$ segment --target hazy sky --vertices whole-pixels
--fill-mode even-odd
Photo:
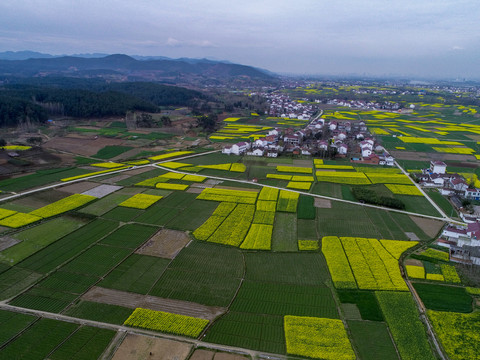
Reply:
[[[31,50],[55,54],[90,53],[94,52],[177,57],[211,57],[264,68],[277,72],[332,74],[362,73],[375,74],[405,74],[446,77],[480,77],[480,3],[476,0],[274,0],[174,0],[1,0],[0,5],[0,51]]]

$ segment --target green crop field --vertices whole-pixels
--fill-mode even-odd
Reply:
[[[158,228],[152,226],[136,224],[128,224],[121,227],[112,233],[107,236],[98,243],[115,247],[121,247],[129,249],[135,249],[141,245],[151,237],[155,233],[158,231]]]
[[[147,294],[162,274],[170,262],[170,260],[149,256],[133,254],[118,266],[97,285],[102,287],[125,291],[143,294]]]
[[[167,228],[187,231],[193,231],[205,222],[211,215],[215,209],[218,205],[217,203],[212,201],[195,200],[181,212],[171,219],[167,224]]]
[[[77,168],[62,168],[58,169],[40,170],[33,174],[24,176],[0,181],[0,191],[6,191],[19,192],[31,188],[43,186],[61,180],[59,179],[85,174],[91,172],[88,170]]]
[[[0,311],[0,348],[4,346],[8,341],[12,339],[18,334],[35,321],[38,319],[33,316],[1,310]]]
[[[271,316],[232,312],[229,313],[221,317],[207,332],[204,340],[209,342],[247,348],[272,353],[276,353],[285,354],[285,345],[283,323],[283,316]]]
[[[143,214],[144,210],[142,210],[134,208],[123,207],[119,206],[114,208],[101,216],[104,218],[110,220],[120,221],[123,222],[127,222],[131,221],[138,216],[142,214]]]
[[[331,318],[338,318],[338,312],[331,291],[328,287],[285,284],[275,283],[267,283],[248,281],[244,281],[230,309],[231,311],[243,313],[254,313],[281,316],[290,315],[320,317]],[[261,293],[261,298],[257,295]]]
[[[299,200],[297,211],[297,215],[298,219],[315,219],[316,215],[316,209],[314,206],[314,199],[312,196],[300,195]]]
[[[122,202],[126,200],[132,196],[130,195],[118,192],[111,194],[92,203],[79,210],[79,212],[96,216],[100,216],[106,213],[115,208]]]
[[[127,146],[112,145],[108,145],[98,151],[93,157],[101,159],[110,159],[134,148]]]
[[[168,222],[176,217],[182,210],[182,209],[163,207],[163,205],[158,203],[151,206],[135,219],[136,222],[146,224],[156,225],[161,226],[165,226]]]
[[[53,351],[78,328],[78,325],[70,323],[47,319],[41,319],[28,329],[19,337],[10,342],[4,347],[0,349],[0,358],[5,359],[39,359],[48,358],[48,355]]]
[[[245,279],[262,282],[275,282],[302,285],[321,285],[330,278],[328,272],[327,266],[323,257],[320,253],[245,253],[246,274]]]
[[[93,246],[70,262],[61,268],[62,270],[77,273],[101,277],[107,273],[111,269],[127,257],[133,251],[130,249],[97,244]]]
[[[402,359],[420,359],[433,360],[436,358],[433,354],[423,325],[420,320],[418,310],[412,296],[409,292],[375,292],[385,318]]]
[[[395,347],[389,334],[386,325],[382,323],[375,322],[355,321],[351,320],[347,322],[352,335],[353,341],[360,355],[361,359],[370,360],[399,360],[399,357],[396,351]]]
[[[122,325],[132,312],[132,309],[119,306],[85,301],[81,301],[65,310],[64,314],[69,316],[96,321]]]
[[[414,283],[413,285],[425,306],[429,309],[441,311],[449,311],[467,313],[472,312],[472,305],[473,301],[471,296],[466,293],[465,288],[456,287],[439,285],[434,284]]]
[[[48,358],[54,360],[73,359],[84,360],[99,358],[114,336],[115,332],[111,330],[89,327],[81,327],[64,342],[50,354]]]
[[[19,267],[42,273],[46,273],[54,269],[58,266],[74,257],[91,245],[96,242],[115,229],[119,224],[115,222],[97,219],[52,244],[36,253],[18,264]]]
[[[430,203],[425,197],[421,196],[399,195],[395,195],[394,197],[402,201],[406,206],[405,210],[407,211],[434,216],[441,216],[438,212]]]
[[[57,218],[41,224],[29,229],[16,233],[13,237],[21,241],[21,242],[1,252],[0,253],[0,260],[9,264],[13,265],[24,259],[80,227],[85,223],[83,221],[64,216],[64,217]]]
[[[315,220],[308,220],[298,219],[297,222],[297,235],[299,240],[304,240],[308,239],[315,240],[318,238],[317,233],[317,228]]]
[[[15,266],[0,274],[0,299],[4,300],[9,298],[17,294],[21,291],[25,289],[29,286],[35,283],[42,275],[30,270],[17,267]]]
[[[353,206],[348,204],[332,202],[332,208],[328,209],[321,208],[317,209],[317,221],[318,231],[321,237],[326,236],[348,236],[361,237],[382,238],[381,234],[375,225],[366,213],[364,208],[360,206]]]
[[[296,214],[292,213],[278,213],[278,211],[275,215],[275,220],[272,239],[272,251],[298,251],[297,240],[297,221]]]
[[[348,290],[337,290],[340,301],[343,303],[355,304],[358,308],[360,312],[361,316],[363,320],[378,321],[383,321],[384,319],[378,303],[374,292],[370,291]]]
[[[242,253],[235,248],[226,247],[202,242],[194,242],[184,248],[170,264],[161,277],[151,290],[150,295],[195,302],[213,306],[227,306],[231,301],[237,290],[244,272]],[[229,266],[225,267],[225,259],[228,259]]]
[[[430,198],[435,201],[436,204],[444,211],[447,216],[454,217],[458,217],[458,215],[452,204],[443,196],[436,190],[430,189],[431,190],[427,190],[427,193]]]

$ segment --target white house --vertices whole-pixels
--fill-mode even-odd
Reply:
[[[342,141],[346,139],[347,136],[345,132],[340,132],[336,137],[337,139],[342,140]]]
[[[278,157],[278,151],[274,149],[270,149],[268,150],[267,151],[267,157],[275,158]]]
[[[373,150],[373,144],[370,142],[366,140],[365,140],[361,142],[360,143],[360,147],[362,150],[367,149],[371,151]]]
[[[442,235],[443,236],[448,238],[452,238],[458,240],[459,237],[466,237],[467,235],[467,229],[454,227],[455,226],[448,226],[443,230]]]
[[[327,141],[323,140],[322,140],[318,142],[318,148],[321,150],[325,150],[325,152],[328,148],[328,144]]]
[[[348,151],[348,146],[344,144],[342,144],[337,147],[338,151],[338,154],[342,155],[346,155]]]
[[[268,143],[267,139],[265,138],[260,138],[256,140],[255,139],[254,146],[257,147],[265,147]]]
[[[240,142],[238,143],[233,145],[232,144],[230,153],[232,153],[236,155],[240,155],[247,151],[249,148],[250,150],[250,143],[244,142]]]
[[[332,121],[329,123],[329,127],[330,131],[333,131],[337,129],[337,122],[333,121]]]
[[[252,151],[247,152],[247,155],[257,156],[261,157],[264,156],[264,149],[262,148],[257,148]]]
[[[372,154],[372,150],[367,148],[363,148],[361,151],[362,153],[362,157],[368,157]]]
[[[441,174],[445,174],[447,165],[443,162],[441,161],[431,161],[430,164],[430,170],[432,173]]]

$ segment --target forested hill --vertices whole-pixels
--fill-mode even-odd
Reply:
[[[123,77],[129,80],[145,80],[181,82],[189,79],[220,80],[248,79],[254,81],[272,81],[276,78],[271,75],[254,67],[236,64],[206,60],[187,61],[189,59],[179,59],[137,60],[129,56],[117,54],[98,58],[86,58],[69,56],[50,58],[43,58],[20,60],[0,60],[0,75],[7,76],[19,76],[26,77],[51,75],[66,76],[89,76],[93,74],[97,76]]]
[[[33,79],[21,83],[5,85],[0,88],[0,126],[14,126],[24,121],[37,122],[45,122],[48,116],[91,117],[121,116],[132,110],[154,112],[158,111],[159,106],[187,106],[197,99],[205,98],[202,93],[180,87],[141,82],[133,83],[118,83],[108,84],[104,81],[81,79],[57,78],[59,79]]]

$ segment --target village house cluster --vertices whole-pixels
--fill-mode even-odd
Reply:
[[[450,259],[455,262],[480,265],[480,215],[467,215],[460,211],[459,213],[466,225],[456,224],[448,224],[441,234],[440,238],[436,240],[436,244],[441,246],[446,247],[450,250]],[[441,161],[431,161],[429,169],[425,169],[420,173],[415,175],[419,181],[421,186],[428,188],[438,188],[441,194],[448,196],[457,209],[462,210],[462,199],[480,199],[480,189],[471,188],[463,176],[455,173],[448,173],[446,164]]]
[[[290,99],[288,95],[281,93],[263,93],[262,96],[264,96],[269,104],[268,115],[272,117],[278,117],[302,120],[310,120],[315,112],[317,112],[318,108],[312,104],[308,103],[300,103],[296,101]]]
[[[366,124],[362,121],[353,122],[332,120],[327,121],[319,116],[311,119],[303,129],[297,130],[290,128],[284,129],[276,128],[269,131],[266,135],[251,142],[244,141],[223,148],[222,153],[227,154],[276,157],[280,154],[315,156],[323,158],[332,157],[345,157],[350,156],[352,162],[368,164],[394,166],[394,158],[386,151],[384,147],[378,144],[368,131]]]
[[[374,102],[363,100],[351,100],[333,99],[329,99],[326,103],[330,105],[340,106],[345,107],[366,110],[385,110],[398,111],[402,106],[398,103],[388,101],[382,102]],[[320,102],[320,100],[315,100],[315,102]]]
[[[471,188],[463,176],[456,173],[447,173],[446,169],[447,165],[441,161],[431,161],[429,169],[423,169],[421,173],[416,173],[414,174],[422,187],[429,188],[437,188],[442,195],[451,196],[452,198],[452,202],[459,208],[461,208],[461,198],[479,200],[480,198],[480,189]]]

